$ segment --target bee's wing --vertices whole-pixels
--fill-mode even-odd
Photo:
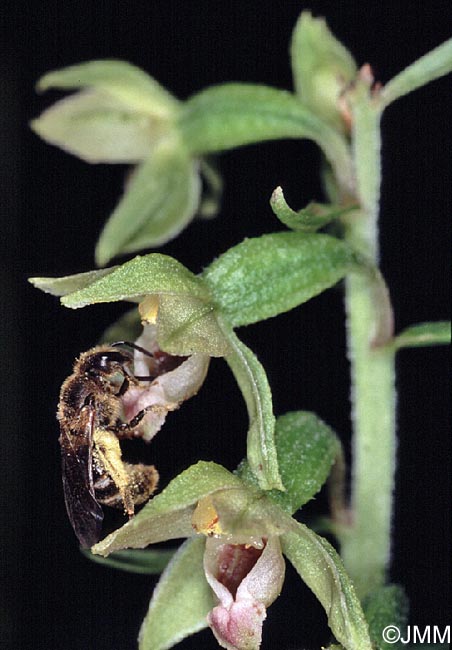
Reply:
[[[96,502],[93,484],[92,463],[93,434],[95,411],[93,406],[85,406],[80,410],[79,421],[80,425],[77,432],[71,432],[66,426],[61,426],[60,446],[61,444],[63,485],[65,502],[68,515],[75,533],[83,547],[90,547],[100,539],[103,516],[102,507]]]

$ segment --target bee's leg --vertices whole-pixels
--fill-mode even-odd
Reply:
[[[134,506],[143,503],[148,500],[155,490],[159,479],[158,473],[154,466],[138,464],[123,463],[123,467],[127,475],[127,483],[120,486],[118,486],[110,475],[106,472],[97,478],[94,484],[96,500],[103,505],[124,510],[129,517],[134,514]]]
[[[94,485],[96,497],[100,503],[114,507],[119,507],[115,504],[119,503],[123,505],[125,513],[130,516],[134,514],[134,504],[129,486],[130,480],[126,467],[122,460],[122,456],[118,438],[114,433],[105,429],[95,429],[93,436],[94,445],[93,450],[93,455],[94,465],[99,468],[98,473],[99,478],[94,481]]]
[[[159,478],[159,475],[156,469],[153,465],[136,464],[124,463],[124,467],[129,477],[129,482],[128,486],[134,505],[138,505],[147,501],[154,492],[157,486]]]
[[[109,427],[107,427],[109,431],[113,431],[119,438],[130,438],[134,437],[134,431],[146,414],[150,412],[161,413],[163,407],[156,405],[150,405],[138,412],[130,421],[126,422],[117,421],[116,424]],[[165,412],[167,409],[164,409]]]

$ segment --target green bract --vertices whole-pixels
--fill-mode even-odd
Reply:
[[[289,92],[265,86],[254,84],[227,83],[209,88],[189,98],[184,104],[178,118],[178,125],[181,134],[189,150],[196,155],[200,155],[227,150],[242,145],[284,138],[309,138],[318,144],[346,187],[350,186],[352,175],[351,162],[347,144],[344,138]]]
[[[379,99],[381,108],[384,108],[397,99],[434,80],[451,72],[452,70],[452,39],[449,39],[419,59],[409,66],[390,81],[386,85],[382,90]]]
[[[277,187],[274,191],[271,198],[270,203],[272,210],[279,220],[291,230],[303,232],[314,232],[336,219],[356,209],[357,205],[346,208],[339,208],[333,205],[328,205],[311,202],[304,208],[296,212],[287,204],[281,187]]]
[[[358,269],[359,263],[356,254],[344,242],[324,234],[309,234],[290,232],[282,232],[246,240],[229,250],[212,263],[204,272],[203,277],[210,288],[214,300],[218,308],[233,326],[247,325],[292,309],[335,284],[349,272]]]
[[[279,461],[279,469],[285,492],[274,490],[267,492],[267,497],[276,503],[287,512],[291,514],[296,511],[316,494],[329,476],[332,466],[339,453],[340,447],[339,441],[332,429],[313,413],[300,411],[286,414],[277,418],[275,429],[276,448]],[[249,466],[248,461],[243,461],[238,469],[238,474],[246,482],[256,486],[256,479]]]
[[[422,347],[435,345],[450,344],[451,340],[451,325],[450,321],[440,321],[434,322],[420,323],[409,327],[402,331],[394,340],[394,344],[397,349],[408,347]]]

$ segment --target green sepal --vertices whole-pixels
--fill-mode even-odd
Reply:
[[[383,109],[399,98],[432,81],[451,72],[452,70],[452,39],[449,39],[426,54],[409,66],[386,84],[386,85],[381,91],[378,97],[380,109]]]
[[[183,105],[177,123],[181,134],[188,148],[193,155],[203,155],[228,150],[244,145],[278,139],[297,138],[310,138],[320,146],[341,180],[344,187],[350,187],[353,175],[347,142],[338,132],[321,119],[290,92],[256,84],[227,83],[210,87],[189,98]]]
[[[105,225],[96,247],[95,256],[97,265],[103,266],[114,256],[161,245],[177,235],[191,220],[199,204],[200,192],[200,181],[197,162],[191,159],[178,138],[169,138],[161,142],[153,151],[149,158],[135,170],[122,198]]]
[[[359,264],[358,257],[350,247],[344,242],[325,234],[310,234],[291,232],[280,232],[246,240],[227,251],[213,262],[202,274],[209,287],[213,298],[219,310],[234,327],[250,324],[285,312],[299,305],[337,283],[350,271],[358,269]]]
[[[409,603],[404,589],[399,585],[392,584],[384,586],[366,596],[363,606],[365,614],[369,627],[369,634],[377,650],[401,650],[407,646],[400,641],[391,643],[384,640],[383,630],[388,626],[393,626],[399,629],[403,633],[406,629],[408,621],[408,615]]]
[[[142,624],[139,636],[139,650],[166,650],[172,647],[184,638],[202,629],[207,627],[207,615],[215,604],[215,599],[204,575],[203,560],[205,541],[205,537],[197,537],[186,541],[176,553],[160,579],[153,593],[147,614]]]
[[[282,551],[293,565],[302,579],[313,592],[324,608],[327,614],[329,627],[338,641],[343,645],[346,650],[372,650],[373,646],[370,640],[367,626],[361,606],[351,581],[346,572],[341,559],[330,544],[301,523],[293,521],[293,528],[281,536]]]
[[[356,207],[340,208],[336,206],[310,202],[305,208],[295,211],[287,204],[281,187],[277,187],[274,191],[270,200],[270,205],[276,217],[286,226],[291,230],[305,232],[314,232],[323,227],[332,221],[339,218],[357,208]]]
[[[451,325],[450,321],[440,321],[436,322],[429,322],[412,325],[401,332],[394,340],[394,345],[396,349],[411,347],[424,347],[438,345],[450,344],[451,340]]]
[[[247,438],[247,458],[251,471],[256,478],[261,489],[268,490],[273,489],[284,490],[278,468],[278,462],[274,434],[275,419],[273,412],[271,391],[265,371],[253,352],[239,340],[229,325],[223,322],[223,331],[230,347],[230,351],[225,357],[235,377],[246,403],[249,419],[249,426]]]
[[[136,550],[138,549],[120,551],[113,553],[107,558],[103,558],[97,555],[93,555],[88,549],[80,549],[83,555],[92,561],[106,567],[121,570],[127,572],[139,574],[152,575],[160,574],[166,567],[175,553],[173,550],[159,549]]]
[[[100,89],[87,89],[74,94],[57,102],[44,111],[39,117],[31,121],[30,125],[33,131],[47,142],[55,145],[89,163],[113,163],[132,164],[137,163],[149,157],[158,140],[166,135],[172,127],[167,120],[138,111]]]
[[[45,91],[51,88],[67,89],[92,88],[103,90],[135,110],[162,116],[166,116],[177,108],[178,104],[177,100],[158,83],[141,69],[127,62],[118,60],[94,60],[46,73],[37,83],[37,90]]]
[[[291,60],[295,89],[300,98],[310,109],[336,128],[343,130],[345,125],[339,109],[339,102],[341,94],[355,78],[357,73],[357,66],[351,54],[334,36],[329,29],[324,19],[320,18],[314,18],[308,10],[300,15],[293,32],[291,43]]]
[[[143,548],[151,544],[166,540],[193,536],[194,532],[191,522],[195,504],[202,498],[219,490],[238,488],[243,488],[243,484],[239,479],[221,466],[211,462],[200,461],[173,479],[164,490],[147,503],[138,514],[123,526],[92,547],[92,553],[106,556],[114,551],[126,548]]]
[[[270,490],[265,495],[291,515],[312,498],[320,489],[327,479],[333,464],[340,451],[340,442],[332,429],[313,413],[298,411],[288,413],[276,419],[275,432],[275,440],[281,478],[286,491]],[[257,485],[256,479],[251,471],[247,461],[243,461],[239,466],[237,472],[241,479],[248,484]]]
[[[110,268],[91,271],[58,278],[42,277],[32,277],[27,280],[38,289],[55,296],[61,297],[75,292],[84,289],[101,278],[113,272],[120,267],[116,266]]]
[[[176,260],[166,255],[156,253],[143,256],[138,256],[126,263],[111,270],[106,274],[86,285],[81,289],[64,296],[61,301],[64,306],[75,309],[91,304],[124,300],[131,300],[138,301],[145,296],[153,294],[161,294],[184,295],[196,297],[202,300],[209,300],[208,292],[202,281]]]

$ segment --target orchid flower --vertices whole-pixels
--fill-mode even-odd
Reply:
[[[166,366],[165,371],[160,374],[153,380],[130,386],[122,398],[123,407],[126,420],[130,421],[136,414],[145,409],[150,409],[135,430],[135,435],[141,437],[145,442],[149,442],[164,424],[168,412],[177,409],[181,403],[197,393],[206,376],[210,359],[208,355],[197,353],[187,357],[172,356],[161,352],[157,342],[157,327],[152,324],[146,324],[141,335],[134,343],[139,347],[148,351],[160,360],[160,365]],[[154,359],[135,349],[134,356],[134,374],[143,377],[152,375]]]
[[[31,127],[40,137],[89,163],[135,164],[125,181],[124,194],[105,225],[96,248],[96,262],[102,267],[116,255],[158,246],[175,237],[192,219],[196,213],[208,217],[216,215],[222,188],[221,180],[211,164],[190,153],[184,143],[176,123],[181,109],[181,103],[155,80],[140,69],[124,61],[112,60],[97,60],[46,73],[39,81],[37,88],[42,91],[52,88],[80,89],[75,93],[57,102],[31,122]],[[205,182],[204,196],[201,200],[201,173]]]
[[[340,559],[328,543],[290,515],[312,497],[326,479],[338,451],[337,439],[329,428],[313,414],[298,412],[279,417],[276,423],[276,445],[281,458],[280,468],[286,491],[262,491],[247,461],[243,461],[234,474],[214,463],[200,461],[177,476],[132,519],[92,548],[94,554],[116,562],[121,549],[140,549],[165,540],[187,538],[166,567],[155,590],[139,636],[139,650],[166,650],[187,636],[209,626],[221,646],[229,650],[257,650],[260,646],[267,609],[281,592],[285,570],[284,553],[326,610],[331,631],[346,650],[371,650],[361,607]],[[282,453],[291,448],[291,454]]]
[[[271,605],[281,591],[284,580],[285,566],[278,537],[264,538],[253,544],[244,542],[234,538],[211,537],[206,540],[206,548],[204,558],[204,568],[207,581],[218,599],[220,603],[212,609],[207,618],[208,623],[220,645],[228,650],[257,650],[260,646],[262,635],[262,624],[266,617],[266,608]]]

